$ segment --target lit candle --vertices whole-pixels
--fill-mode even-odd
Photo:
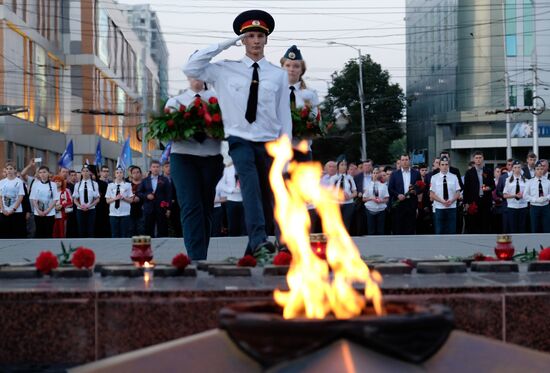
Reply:
[[[149,288],[151,281],[152,283],[153,275],[153,265],[146,261],[143,266],[144,270],[144,278],[145,288]]]

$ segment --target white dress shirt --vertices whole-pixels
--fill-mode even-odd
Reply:
[[[11,179],[11,180],[7,178],[0,180],[0,197],[2,200],[2,211],[12,211],[15,204],[18,198],[25,195],[25,193],[22,180],[16,177],[17,178]],[[20,203],[18,207],[14,212],[22,212],[22,203]]]
[[[105,197],[111,199],[117,197],[117,186],[121,185],[120,186],[120,194],[125,198],[130,198],[134,195],[132,191],[132,184],[123,181],[122,183],[118,184],[115,182],[109,183],[107,189]],[[119,217],[124,216],[130,216],[131,204],[121,198],[118,210],[115,205],[116,201],[109,204],[109,216]]]
[[[88,193],[88,207],[92,203],[94,199],[100,196],[97,182],[90,179],[82,180],[76,184],[73,194],[73,199],[78,199],[80,204],[81,205],[85,204],[84,199],[84,190],[87,185]],[[88,208],[89,209],[95,209],[95,205]],[[81,207],[77,207],[78,210],[82,210]]]
[[[529,180],[528,180],[525,188],[524,197],[532,206],[546,206],[549,204],[550,194],[550,181],[543,177],[539,178],[535,177]],[[539,198],[539,181],[540,179],[543,191],[543,196]]]
[[[457,176],[449,172],[445,173],[440,172],[432,176],[431,180],[430,191],[435,193],[438,197],[443,199],[444,195],[443,189],[444,183],[444,176],[446,176],[447,182],[447,186],[449,195],[448,199],[453,199],[458,191],[460,191],[460,185]],[[438,201],[434,200],[433,203],[433,209],[445,209],[456,208],[457,204],[455,200],[451,205],[447,206]]]
[[[288,75],[286,71],[270,63],[264,58],[257,62],[259,66],[258,70],[259,78],[258,101],[256,119],[253,123],[249,123],[245,117],[253,70],[254,61],[245,55],[240,61],[225,60],[211,63],[211,59],[223,51],[223,46],[216,44],[196,52],[192,55],[184,68],[185,75],[213,84],[214,88],[217,93],[223,117],[225,135],[238,137],[249,141],[260,142],[272,141],[285,134],[292,140],[292,124],[291,120]]]
[[[374,187],[378,188],[378,197],[382,200],[389,196],[388,187],[383,183],[381,183],[377,181],[366,184],[362,196],[370,198],[374,197]],[[384,211],[387,206],[387,201],[378,203],[372,200],[370,200],[365,203],[365,207],[372,212],[377,212]]]
[[[352,176],[345,174],[337,174],[330,178],[329,185],[333,187],[336,191],[339,188],[342,177],[343,177],[343,191],[348,195],[350,195],[357,190],[355,182]],[[347,204],[355,202],[354,201],[353,197],[339,203],[343,204]]]
[[[193,139],[178,141],[173,141],[171,149],[171,153],[180,154],[186,154],[200,156],[212,156],[220,154],[221,148],[221,141],[207,137],[204,142],[200,143]],[[195,92],[190,89],[186,89],[182,94],[171,98],[166,103],[165,108],[170,108],[174,110],[179,110],[180,106],[183,105],[187,108],[196,99],[195,95],[199,93],[201,100],[206,102],[216,94],[210,90],[203,90],[199,92]]]
[[[32,186],[31,194],[30,194],[29,198],[31,201],[37,201],[38,209],[42,211],[46,211],[50,207],[52,203],[56,204],[55,203],[58,199],[59,194],[57,190],[57,185],[53,182],[49,181],[44,184],[40,179],[36,179]],[[55,208],[52,208],[47,216],[55,216]],[[34,212],[34,215],[39,215],[37,210],[33,208]]]
[[[411,170],[410,168],[407,170],[401,169],[402,173],[404,190],[404,193],[407,193],[409,189],[411,178]]]
[[[513,180],[511,182],[509,177],[506,179],[506,183],[502,194],[516,195],[516,183],[519,178],[520,192],[525,193],[526,182],[524,181],[522,177],[517,178],[516,176],[513,176]],[[515,198],[507,198],[507,207],[514,209],[527,208],[527,201],[524,196],[518,200]]]

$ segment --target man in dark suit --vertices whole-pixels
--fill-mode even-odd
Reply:
[[[537,160],[537,156],[535,153],[531,152],[527,155],[526,163],[522,169],[523,175],[525,179],[530,179],[534,177],[535,175],[535,164]]]
[[[160,163],[157,161],[151,161],[150,174],[141,183],[137,191],[138,198],[143,201],[143,210],[145,233],[155,238],[155,226],[156,228],[156,237],[164,237],[168,236],[168,219],[170,216],[170,206],[172,198],[171,194],[172,190],[170,181],[165,177],[160,174]]]
[[[393,234],[402,235],[414,234],[416,226],[416,214],[418,203],[417,195],[418,191],[417,183],[421,178],[419,171],[415,170],[410,167],[410,159],[408,154],[403,154],[400,159],[400,168],[392,173],[390,179],[388,187],[390,196],[390,206],[392,206],[392,216]]]
[[[357,194],[357,198],[362,200],[363,191],[372,181],[373,161],[370,159],[366,159],[368,160],[363,161],[362,167],[363,171],[354,176],[354,180],[356,185],[358,196]],[[367,226],[366,209],[363,202],[362,204],[356,206],[353,219],[354,225],[354,231],[356,235],[365,235],[367,230]]]
[[[482,152],[478,151],[473,154],[474,167],[465,172],[464,187],[464,208],[469,212],[466,221],[466,233],[480,233],[487,234],[491,232],[491,223],[492,192],[495,188],[493,170],[484,165],[484,157]],[[472,204],[477,205],[477,212],[472,208]]]

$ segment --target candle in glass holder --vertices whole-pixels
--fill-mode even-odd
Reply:
[[[131,257],[132,261],[139,265],[139,266],[143,266],[145,262],[150,262],[153,258],[153,253],[151,247],[151,236],[133,236],[132,239],[132,244]]]
[[[503,260],[512,260],[515,250],[513,244],[512,246],[512,241],[511,236],[507,235],[498,235],[497,238],[497,245],[494,250],[496,255],[498,259]]]
[[[325,260],[326,260],[326,252],[327,240],[325,235],[323,234],[310,234],[310,243],[312,250],[320,259]]]
[[[152,283],[153,275],[153,265],[146,261],[143,265],[144,273],[144,278],[145,288],[149,288],[151,281]]]

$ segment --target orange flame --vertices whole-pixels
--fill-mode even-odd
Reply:
[[[378,272],[371,272],[361,258],[358,250],[343,224],[338,203],[332,191],[320,185],[321,165],[317,163],[290,163],[288,170],[292,177],[285,181],[282,176],[284,168],[292,158],[293,152],[289,139],[285,136],[278,140],[267,144],[267,150],[274,160],[269,176],[275,199],[275,216],[280,227],[282,241],[286,243],[293,257],[287,276],[289,291],[274,290],[274,299],[283,309],[283,317],[287,319],[301,317],[320,319],[332,314],[339,319],[351,318],[360,315],[368,302],[372,301],[376,314],[381,315],[385,313],[382,303],[382,295],[378,285],[383,280]],[[323,230],[327,238],[326,261],[322,260],[312,251],[309,236],[310,220],[306,204],[314,204],[322,220]],[[359,293],[352,285],[362,283],[365,287],[364,294]]]

